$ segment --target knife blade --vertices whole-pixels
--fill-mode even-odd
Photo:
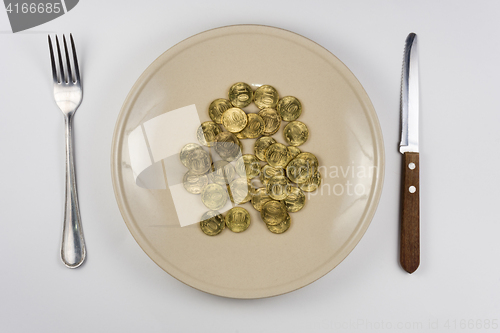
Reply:
[[[399,150],[403,156],[401,206],[400,245],[400,264],[407,272],[411,274],[419,267],[420,261],[420,246],[419,189],[419,84],[417,38],[416,33],[410,33],[406,39],[403,63],[401,90],[401,140]]]

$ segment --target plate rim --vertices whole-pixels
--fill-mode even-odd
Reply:
[[[110,161],[113,190],[120,213],[129,231],[136,242],[149,258],[164,271],[182,283],[202,292],[221,297],[240,299],[254,299],[278,296],[300,289],[318,280],[330,272],[346,259],[362,239],[372,221],[377,209],[382,193],[385,175],[385,150],[383,136],[378,117],[372,102],[361,83],[351,70],[337,57],[327,49],[309,38],[286,29],[267,25],[249,24],[238,24],[218,27],[200,32],[178,42],[163,52],[148,65],[131,87],[123,103],[117,118],[113,133]],[[373,189],[363,213],[359,220],[361,226],[351,234],[344,245],[339,253],[341,259],[332,267],[326,270],[310,281],[295,288],[270,294],[255,296],[240,296],[223,295],[198,288],[185,280],[181,280],[177,275],[187,275],[173,266],[169,268],[176,273],[167,271],[146,250],[139,236],[142,232],[130,221],[134,220],[124,202],[124,197],[120,195],[121,183],[121,148],[122,144],[119,139],[123,134],[123,126],[127,118],[125,113],[135,101],[134,96],[138,96],[144,85],[145,80],[154,73],[153,69],[158,66],[158,60],[163,57],[165,53],[174,51],[177,46],[201,35],[219,30],[247,28],[278,30],[282,32],[292,34],[311,42],[336,59],[351,75],[354,80],[347,80],[349,84],[355,84],[358,89],[353,89],[355,93],[361,92],[363,96],[358,96],[365,109],[374,145],[375,159],[379,162],[376,166],[377,173],[374,177]]]

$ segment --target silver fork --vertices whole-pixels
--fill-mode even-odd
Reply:
[[[57,36],[55,37],[57,50],[57,62],[54,52],[50,35],[48,37],[54,87],[54,96],[56,103],[62,111],[65,120],[66,156],[66,177],[65,198],[64,217],[61,248],[61,257],[64,264],[70,268],[77,268],[84,262],[86,255],[85,243],[82,228],[78,202],[72,143],[72,127],[73,117],[82,100],[83,92],[80,75],[75,45],[72,35],[70,33],[70,38],[72,54],[72,62],[68,49],[65,36],[63,35],[65,66],[63,66],[63,58],[61,55],[61,50]]]

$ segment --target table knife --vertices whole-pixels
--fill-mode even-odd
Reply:
[[[404,54],[402,74],[401,93],[401,140],[399,150],[403,156],[401,206],[400,247],[400,262],[405,271],[411,274],[418,268],[420,262],[419,217],[419,101],[419,85],[417,39],[416,33],[410,33],[406,40]]]

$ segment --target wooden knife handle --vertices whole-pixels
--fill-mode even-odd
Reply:
[[[419,153],[407,152],[404,155],[404,160],[402,176],[402,210],[400,236],[400,261],[401,265],[407,272],[411,274],[418,268],[420,261],[419,221]]]

